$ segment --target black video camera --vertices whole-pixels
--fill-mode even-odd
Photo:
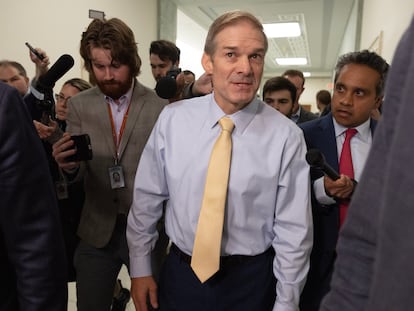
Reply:
[[[55,117],[55,102],[53,96],[53,90],[51,89],[42,89],[38,86],[36,87],[40,90],[43,95],[43,99],[36,99],[36,107],[40,113],[41,115],[40,121],[44,124],[48,126],[50,118],[54,119]]]
[[[40,112],[42,116],[40,121],[45,124],[49,125],[49,118],[52,117],[53,118],[55,114],[55,104],[53,96],[53,88],[55,85],[56,81],[60,79],[67,71],[73,67],[74,63],[73,57],[67,54],[64,54],[55,62],[45,74],[39,77],[34,86],[35,91],[38,95],[34,94],[37,100],[36,103],[36,107]]]
[[[155,89],[156,92],[158,96],[165,99],[169,99],[175,96],[177,91],[177,86],[176,79],[179,73],[181,73],[181,69],[174,66],[174,67],[167,72],[166,76],[161,78],[157,83]]]

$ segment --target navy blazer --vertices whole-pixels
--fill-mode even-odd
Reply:
[[[17,90],[5,84],[0,82],[0,274],[1,278],[0,287],[0,311],[16,311],[20,310],[35,311],[42,310],[67,311],[66,261],[57,204],[44,150],[25,105]]]
[[[310,268],[307,281],[301,297],[301,311],[310,311],[318,310],[319,303],[328,290],[336,256],[336,246],[338,238],[339,228],[339,206],[337,203],[330,205],[321,205],[315,198],[312,186],[312,210],[314,226],[314,243],[310,261]],[[338,154],[332,112],[315,120],[299,124],[303,131],[308,150],[314,148],[319,149],[324,156],[326,161],[335,171],[339,172]],[[311,168],[311,182],[323,176],[323,172],[319,169]],[[371,119],[370,127],[373,134],[377,122]]]

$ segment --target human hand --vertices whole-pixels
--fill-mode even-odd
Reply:
[[[71,135],[68,133],[64,133],[62,137],[52,146],[53,151],[52,154],[59,167],[68,172],[72,171],[80,166],[80,162],[67,162],[66,158],[76,153],[76,149],[74,147],[74,142],[71,138]]]
[[[148,296],[151,305],[154,309],[158,309],[157,285],[155,281],[152,276],[143,277],[131,278],[131,296],[133,300],[135,307],[135,311],[148,311],[147,302]]]
[[[192,90],[193,95],[197,96],[204,95],[211,93],[213,90],[212,79],[212,75],[210,74],[204,73],[193,83]]]
[[[326,193],[330,196],[340,199],[350,199],[352,194],[354,190],[355,182],[349,177],[345,175],[341,174],[339,179],[338,179],[334,181],[325,175],[324,180],[324,185]]]
[[[36,129],[40,138],[42,139],[46,139],[50,137],[56,131],[57,127],[57,122],[50,119],[49,124],[50,125],[46,125],[38,121],[34,120],[33,122]]]
[[[50,63],[50,60],[46,53],[46,52],[39,48],[35,48],[35,49],[39,54],[43,56],[43,59],[41,59],[34,54],[30,50],[29,55],[31,60],[36,66],[36,72],[35,79],[36,79],[42,75],[43,75],[48,71],[48,67]]]

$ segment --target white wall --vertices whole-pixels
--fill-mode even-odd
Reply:
[[[55,90],[59,89],[61,84],[67,79],[77,77],[88,78],[85,72],[80,71],[82,66],[79,51],[79,45],[82,33],[87,27],[91,21],[89,17],[89,9],[104,11],[106,18],[116,17],[121,19],[133,30],[143,64],[139,80],[152,88],[153,80],[149,64],[149,51],[150,42],[157,39],[157,0],[119,0],[115,1],[107,0],[73,0],[69,1],[47,0],[32,1],[28,0],[8,0],[6,6],[3,1],[0,11],[0,35],[2,42],[0,49],[0,59],[6,59],[18,61],[26,68],[30,77],[34,75],[34,65],[30,60],[28,50],[24,44],[27,41],[35,47],[39,47],[46,51],[51,60],[51,65],[63,54],[69,54],[75,58],[75,65],[56,85]]]
[[[312,106],[311,111],[315,113],[315,112],[319,112],[316,105],[316,94],[319,90],[323,89],[327,90],[331,92],[332,88],[332,83],[331,79],[315,78],[309,79],[311,78],[305,78],[305,89],[301,96],[300,101],[300,103],[306,105],[310,105]]]
[[[364,2],[361,38],[361,49],[368,48],[382,30],[383,32],[383,41],[381,54],[390,64],[396,47],[396,46],[403,33],[408,26],[411,19],[414,13],[414,1],[400,0],[365,0]]]
[[[198,78],[204,71],[204,70],[201,64],[201,60],[204,48],[204,44],[207,33],[207,31],[195,22],[185,14],[182,11],[178,10],[177,17],[177,36],[176,45],[180,48],[181,52],[180,62],[180,66],[183,70],[187,69],[193,71]],[[189,32],[185,29],[191,29],[191,37],[189,36]]]

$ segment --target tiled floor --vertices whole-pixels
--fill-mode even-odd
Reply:
[[[68,295],[69,296],[68,303],[68,311],[75,311],[77,310],[76,305],[76,293],[75,284],[76,283],[72,282],[68,285],[69,290]],[[127,270],[125,266],[122,267],[119,277],[121,279],[123,287],[130,289],[130,279]],[[135,311],[135,309],[132,300],[130,300],[126,308],[126,311]]]

